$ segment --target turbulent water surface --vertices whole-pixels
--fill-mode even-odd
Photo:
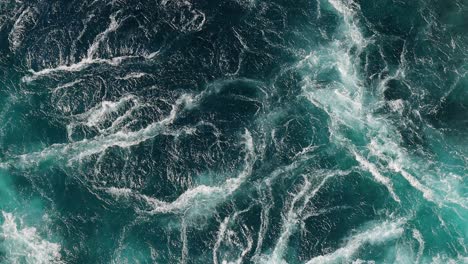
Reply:
[[[290,263],[468,263],[468,1],[462,0],[23,0],[0,0],[0,263]]]

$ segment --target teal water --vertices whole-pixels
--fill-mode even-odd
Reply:
[[[468,2],[461,0],[226,0],[76,1],[0,0],[0,263],[272,263],[468,263]]]

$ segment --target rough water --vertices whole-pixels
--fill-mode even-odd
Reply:
[[[468,263],[468,1],[462,0],[117,0],[0,0],[0,263],[260,263],[441,263]]]

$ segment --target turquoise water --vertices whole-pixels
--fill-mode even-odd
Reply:
[[[2,0],[0,10],[0,263],[310,263],[468,263],[468,212],[468,2],[461,0],[324,0],[292,1],[280,0],[34,1]]]

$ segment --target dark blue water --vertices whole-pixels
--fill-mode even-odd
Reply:
[[[468,3],[463,0],[287,0],[174,0],[126,1],[0,0],[0,229],[0,263],[314,263],[468,263],[468,229]]]

